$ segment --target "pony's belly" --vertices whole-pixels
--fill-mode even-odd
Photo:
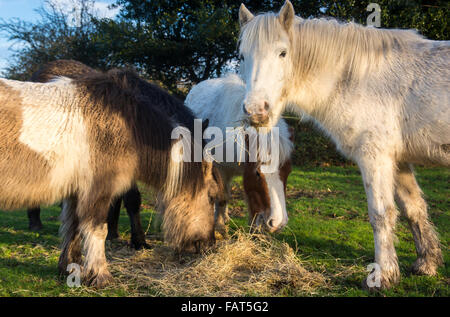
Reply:
[[[37,206],[41,204],[52,204],[56,199],[55,193],[49,189],[50,174],[51,170],[46,159],[34,151],[19,142],[10,142],[8,145],[2,144],[0,152],[0,209],[14,209]]]
[[[428,166],[441,166],[450,167],[450,144],[431,144],[427,146],[419,146],[415,147],[409,144],[407,149],[400,158],[399,161],[406,163],[417,164]]]

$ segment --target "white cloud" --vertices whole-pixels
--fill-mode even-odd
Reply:
[[[119,13],[120,9],[121,8],[116,8],[110,9],[108,3],[97,1],[99,2],[95,2],[94,6],[96,10],[98,10],[100,18],[101,17],[110,18],[114,18]]]
[[[93,5],[96,15],[101,18],[113,18],[119,13],[120,9],[121,8],[117,8],[111,9],[109,7],[110,3],[102,1],[94,1],[94,5]],[[72,8],[77,6],[77,1],[75,0],[51,0],[51,2],[66,12],[71,12]]]
[[[9,43],[5,40],[7,39],[0,38],[0,50],[9,48],[11,44],[12,43]]]

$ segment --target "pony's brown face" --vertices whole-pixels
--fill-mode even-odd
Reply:
[[[288,221],[288,217],[286,209],[286,204],[285,200],[287,179],[291,171],[291,166],[290,159],[280,166],[279,170],[274,173],[263,173],[258,163],[249,162],[245,164],[243,180],[245,192],[249,207],[249,222],[253,228],[262,227],[272,233],[282,230]]]
[[[191,204],[192,208],[192,212],[196,215],[196,219],[190,225],[188,229],[194,247],[196,252],[215,244],[215,225],[214,227],[215,222],[214,218],[215,206],[216,203],[222,204],[225,202],[224,187],[222,179],[218,170],[209,162],[202,162],[204,181],[204,186],[197,196],[196,194]]]
[[[245,166],[243,180],[244,189],[248,203],[249,209],[249,223],[254,227],[266,224],[265,223],[264,219],[268,219],[270,215],[270,200],[268,186],[264,176],[261,172],[257,163],[247,163]]]
[[[164,223],[165,239],[179,251],[194,251],[198,252],[205,248],[209,247],[215,243],[214,230],[214,211],[215,203],[222,203],[225,201],[223,181],[217,169],[209,162],[203,161],[202,165],[203,181],[195,193],[189,192],[183,192],[170,200],[164,208]]]

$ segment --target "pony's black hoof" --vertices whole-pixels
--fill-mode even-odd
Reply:
[[[108,232],[106,239],[107,240],[114,240],[118,238],[119,238],[119,236],[118,232]]]
[[[214,236],[213,235],[212,239],[206,240],[200,240],[194,241],[193,245],[194,249],[194,253],[198,254],[202,254],[213,248],[215,246],[216,240]]]
[[[130,241],[130,246],[136,250],[148,249],[152,249],[152,246],[148,244],[144,241],[143,242],[141,241],[135,242],[137,241]]]
[[[58,276],[62,279],[66,279],[69,274],[69,273],[66,269],[66,268],[61,267],[63,266],[58,266]]]
[[[36,223],[34,224],[30,224],[29,226],[29,230],[33,232],[37,232],[41,231],[43,227],[42,223]]]

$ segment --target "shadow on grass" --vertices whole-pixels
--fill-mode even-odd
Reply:
[[[19,244],[41,244],[47,246],[58,246],[59,244],[58,227],[54,228],[48,228],[38,233],[29,231],[27,229],[23,230],[16,230],[10,227],[4,228],[0,227],[0,244],[6,244],[10,245]]]
[[[13,275],[17,275],[17,274],[21,276],[32,275],[38,276],[40,278],[55,278],[55,276],[59,276],[57,265],[53,263],[46,264],[38,263],[38,258],[27,260],[20,260],[9,258],[0,258],[0,270],[6,270],[15,272]]]
[[[278,236],[277,238],[281,239],[288,243],[292,247],[297,250],[301,257],[306,259],[311,258],[316,261],[327,260],[334,260],[339,259],[339,261],[350,262],[354,262],[358,259],[364,263],[373,259],[373,248],[359,248],[348,245],[348,241],[341,242],[321,237],[316,238],[298,233],[295,238],[291,235]]]

